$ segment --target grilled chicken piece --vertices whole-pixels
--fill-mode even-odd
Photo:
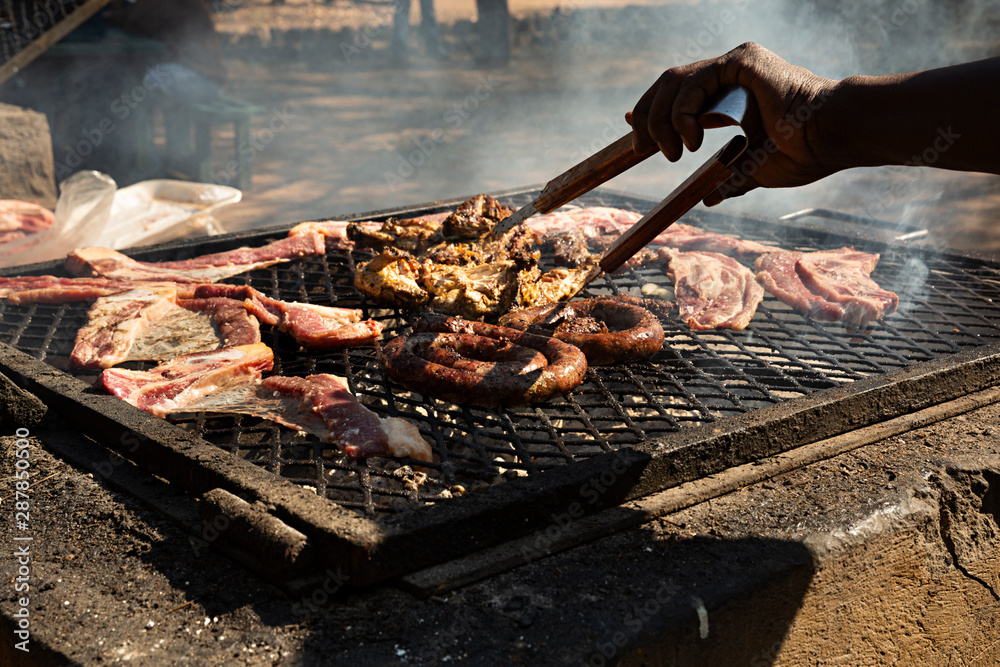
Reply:
[[[587,237],[579,230],[551,233],[544,236],[542,240],[543,248],[550,249],[554,252],[554,261],[557,266],[576,267],[585,262],[591,255],[589,250]]]
[[[495,263],[461,267],[456,266],[436,265],[426,261],[423,266],[424,274],[423,285],[433,295],[431,304],[442,311],[469,319],[477,319],[506,312],[514,302],[518,291],[518,270],[513,261],[501,261]]]
[[[388,247],[372,260],[359,266],[355,273],[355,287],[362,293],[380,303],[389,304],[405,308],[418,308],[430,301],[430,294],[421,286],[422,271],[420,263],[407,252]]]
[[[478,239],[491,232],[497,222],[511,215],[514,211],[488,195],[479,194],[460,205],[444,222],[444,236],[450,238]]]
[[[517,306],[522,307],[528,307],[557,302],[575,293],[578,287],[586,278],[589,271],[600,259],[596,256],[592,256],[585,263],[576,268],[559,267],[541,275],[539,270],[535,268],[535,276],[525,276],[521,282]]]
[[[368,247],[380,250],[390,246],[418,254],[443,241],[442,222],[438,220],[418,218],[412,219],[403,219],[389,218],[378,227],[369,222],[347,224],[347,235],[359,247]]]

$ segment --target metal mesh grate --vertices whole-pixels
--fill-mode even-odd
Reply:
[[[33,42],[52,30],[65,21],[77,10],[83,8],[87,17],[108,3],[92,0],[0,0],[0,65],[12,60]],[[74,26],[85,17],[78,15],[73,22]]]
[[[676,319],[663,323],[668,342],[656,357],[637,364],[589,369],[585,383],[567,396],[535,408],[488,410],[431,400],[388,382],[370,348],[315,354],[305,352],[286,334],[266,330],[265,341],[275,350],[275,372],[286,375],[333,373],[345,377],[360,400],[382,416],[403,416],[416,423],[434,449],[437,460],[418,473],[410,462],[378,459],[353,463],[316,439],[253,417],[205,415],[179,422],[203,438],[278,475],[310,487],[339,504],[372,515],[443,501],[453,495],[657,438],[687,426],[720,420],[869,376],[881,374],[1000,339],[1000,269],[986,261],[858,242],[855,246],[883,254],[874,278],[901,297],[898,311],[872,327],[857,331],[812,321],[768,295],[746,331],[692,332]],[[409,318],[401,311],[373,308],[353,289],[353,265],[368,256],[332,250],[325,256],[278,265],[235,278],[281,299],[359,307],[385,324],[385,339],[408,331]],[[16,306],[0,302],[0,340],[64,369],[77,329],[85,322],[86,305],[78,304]],[[805,251],[842,246],[846,241],[813,230],[701,213],[685,220],[705,229]],[[650,264],[592,285],[591,293],[639,293],[645,283],[671,288],[662,265]],[[646,210],[651,202],[622,196],[590,195],[580,203]],[[275,237],[259,235],[243,241],[261,245]],[[528,198],[511,197],[505,202],[517,206]]]

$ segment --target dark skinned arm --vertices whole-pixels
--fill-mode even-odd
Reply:
[[[743,177],[706,198],[705,203],[711,205],[759,187],[792,187],[810,183],[842,170],[861,166],[910,165],[1000,174],[1000,131],[995,120],[1000,107],[1000,57],[922,72],[885,76],[854,76],[840,81],[824,78],[784,60],[758,44],[747,43],[718,58],[667,70],[626,116],[634,130],[633,144],[638,152],[656,144],[671,162],[680,158],[684,147],[697,151],[705,134],[697,114],[720,88],[727,85],[743,85],[753,93],[759,111],[743,125],[750,138],[749,157],[739,167]]]

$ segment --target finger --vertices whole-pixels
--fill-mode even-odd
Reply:
[[[761,186],[755,179],[737,173],[728,180],[715,189],[704,198],[703,203],[709,207],[714,206],[728,199],[741,196]]]
[[[640,154],[645,153],[655,145],[648,131],[649,110],[657,91],[663,81],[669,77],[669,71],[663,73],[651,87],[643,94],[630,113],[633,130],[633,150]]]
[[[653,99],[650,106],[647,124],[648,133],[664,155],[672,162],[679,160],[683,153],[683,148],[680,135],[676,132],[671,122],[671,112],[677,92],[681,85],[682,78],[673,77],[661,85]]]
[[[713,63],[698,70],[685,79],[677,92],[671,113],[671,124],[689,150],[694,151],[701,147],[704,136],[704,130],[698,118],[705,109],[707,102],[717,94],[724,84],[722,80],[723,67]]]

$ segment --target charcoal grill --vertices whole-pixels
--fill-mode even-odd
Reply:
[[[366,585],[550,526],[553,516],[568,511],[589,513],[734,466],[915,411],[1000,383],[1000,264],[985,258],[901,245],[873,236],[810,224],[734,217],[701,210],[683,219],[704,229],[803,251],[850,246],[882,254],[875,278],[901,297],[898,311],[870,328],[856,329],[813,321],[767,295],[747,331],[692,332],[677,320],[665,321],[666,345],[656,357],[641,363],[590,369],[584,384],[567,396],[538,407],[491,410],[459,406],[423,397],[387,380],[371,348],[321,353],[304,352],[286,334],[265,331],[265,341],[275,350],[275,372],[288,375],[331,373],[344,376],[360,400],[382,416],[403,416],[417,424],[434,449],[437,460],[420,471],[415,461],[378,459],[353,463],[319,440],[254,417],[198,414],[167,423],[91,388],[93,375],[69,372],[68,357],[87,310],[86,304],[0,305],[0,370],[16,379],[96,441],[176,485],[200,495],[219,488],[231,492],[304,534],[314,557],[287,564],[286,577],[316,568],[346,568],[354,585]],[[385,325],[385,338],[407,332],[412,314],[368,303],[353,287],[353,270],[369,253],[328,250],[326,255],[277,265],[234,278],[277,298],[360,308]],[[198,241],[147,247],[129,254],[156,262],[269,242],[285,235],[287,226]],[[590,294],[641,293],[644,285],[671,287],[661,265],[646,265],[590,285]],[[644,198],[597,190],[576,203],[647,211],[655,202]],[[352,216],[354,220],[417,216],[453,208],[461,199]],[[6,275],[64,273],[59,262],[5,270]],[[531,200],[534,189],[495,193],[503,202],[515,208]]]

